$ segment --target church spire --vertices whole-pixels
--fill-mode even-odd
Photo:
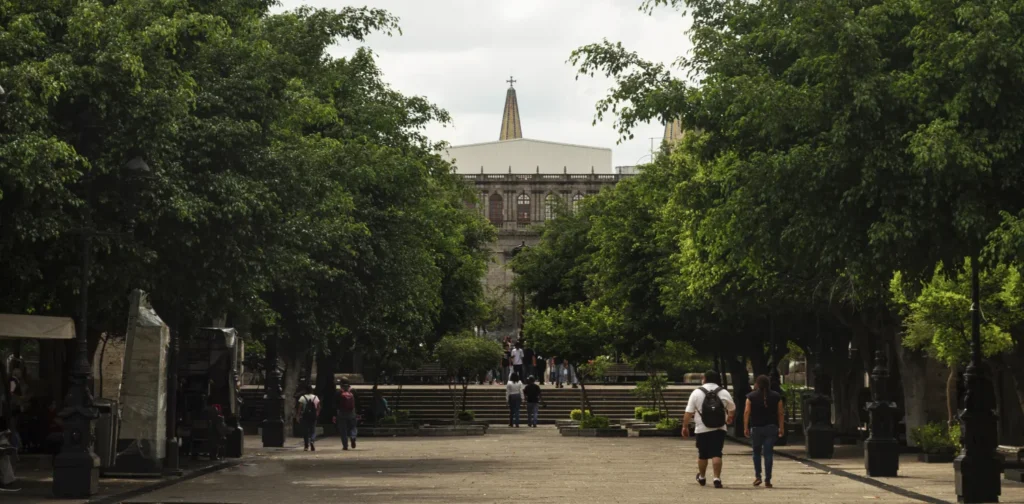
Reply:
[[[499,139],[501,141],[522,138],[522,132],[516,92],[514,88],[515,80],[511,77],[507,82],[511,85],[507,90]]]
[[[664,131],[663,142],[668,143],[670,148],[675,146],[678,142],[682,140],[684,133],[682,127],[681,120],[677,118],[669,122],[666,122]]]

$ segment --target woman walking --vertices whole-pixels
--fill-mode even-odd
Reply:
[[[784,435],[784,410],[780,395],[770,389],[770,380],[766,375],[760,375],[755,382],[755,390],[746,396],[746,406],[744,414],[745,437],[751,438],[755,474],[754,487],[762,484],[762,470],[761,459],[764,458],[764,483],[766,488],[772,488],[773,451],[776,440]]]
[[[524,386],[520,379],[520,375],[514,371],[506,385],[506,398],[509,409],[509,427],[514,427],[518,428],[520,425],[520,411],[522,403]]]

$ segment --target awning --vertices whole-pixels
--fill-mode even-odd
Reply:
[[[55,339],[66,340],[75,338],[75,329],[73,319],[65,317],[58,317],[10,314],[0,314],[0,337],[6,337],[36,339]]]

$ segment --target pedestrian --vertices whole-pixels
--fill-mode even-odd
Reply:
[[[771,390],[771,382],[767,375],[759,375],[755,382],[755,390],[747,395],[744,416],[744,433],[746,437],[751,438],[755,475],[754,486],[759,486],[762,482],[762,455],[764,460],[764,483],[766,488],[772,488],[773,453],[776,440],[784,436],[784,409],[781,396],[778,392]]]
[[[522,341],[517,341],[514,348],[510,351],[510,359],[512,366],[513,372],[518,374],[521,377],[526,376],[524,373],[524,367],[525,355]]]
[[[348,450],[350,441],[352,449],[356,449],[357,425],[358,420],[355,395],[351,388],[350,383],[346,380],[342,380],[336,399],[336,416],[335,418],[336,426],[341,438],[343,450]]]
[[[507,336],[503,341],[503,354],[501,362],[501,370],[500,383],[506,383],[510,373],[510,355],[512,347],[510,339]]]
[[[524,357],[524,368],[521,376],[527,377],[531,376],[535,376],[537,365],[537,357],[535,351],[524,343],[523,347]]]
[[[310,386],[304,384],[303,389],[303,394],[298,401],[298,405],[295,417],[297,418],[300,424],[300,429],[303,433],[304,451],[315,451],[315,447],[317,423],[320,411],[320,400],[312,391]]]
[[[528,418],[528,427],[536,428],[538,424],[539,410],[542,392],[540,386],[536,384],[534,376],[528,376],[526,385],[523,389],[523,393],[526,401]]]
[[[547,366],[545,357],[536,354],[535,358],[537,367],[536,372],[537,379],[540,385],[545,385],[545,377]]]
[[[704,373],[701,386],[691,393],[686,408],[682,426],[682,436],[687,439],[690,435],[689,426],[691,420],[695,421],[696,446],[698,451],[698,472],[696,476],[697,482],[703,487],[706,483],[706,470],[710,459],[713,468],[715,488],[723,488],[721,479],[723,450],[727,426],[733,423],[735,412],[735,405],[731,396],[727,390],[718,385],[721,377],[717,371],[709,370]]]
[[[522,403],[524,386],[521,381],[520,376],[517,372],[513,372],[509,380],[506,385],[506,399],[509,409],[509,427],[514,427],[518,428],[520,425],[520,412]]]

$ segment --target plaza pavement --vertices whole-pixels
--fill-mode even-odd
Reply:
[[[727,441],[724,478],[725,488],[700,487],[694,482],[696,452],[693,442],[672,438],[594,438],[562,437],[552,426],[534,429],[495,427],[483,437],[399,438],[364,438],[354,451],[343,452],[336,438],[321,440],[316,453],[301,451],[301,441],[291,439],[289,448],[271,450],[258,449],[239,466],[186,481],[127,501],[133,503],[419,503],[520,503],[527,502],[578,503],[810,503],[922,502],[848,477],[835,475],[777,455],[773,489],[753,488],[750,447]],[[925,465],[907,459],[901,469],[902,477],[886,479],[889,484],[908,487],[937,501],[955,501],[951,464]],[[862,456],[852,447],[839,449],[843,457],[830,463],[863,476]],[[1002,502],[1024,503],[1024,485],[1005,483]],[[248,446],[259,446],[253,437]]]
[[[363,438],[355,451],[342,451],[339,440],[333,437],[321,440],[317,452],[303,452],[299,439],[290,439],[283,449],[261,449],[259,437],[246,437],[247,455],[238,465],[183,480],[146,493],[153,481],[101,479],[102,494],[92,501],[107,504],[118,502],[139,504],[316,503],[541,503],[773,503],[956,502],[951,464],[922,464],[908,454],[901,461],[900,477],[867,479],[892,486],[887,489],[823,470],[823,466],[863,478],[863,455],[859,446],[837,447],[837,459],[819,461],[819,469],[777,454],[773,489],[753,488],[750,448],[733,441],[726,442],[725,488],[700,487],[694,482],[696,451],[693,442],[674,438],[597,438],[561,437],[553,426],[543,426],[538,429],[493,427],[485,437]],[[25,492],[0,494],[0,504],[59,502],[33,491],[31,480]],[[1001,503],[1024,503],[1024,485],[1004,481]],[[780,447],[780,450],[802,456],[802,446]]]

